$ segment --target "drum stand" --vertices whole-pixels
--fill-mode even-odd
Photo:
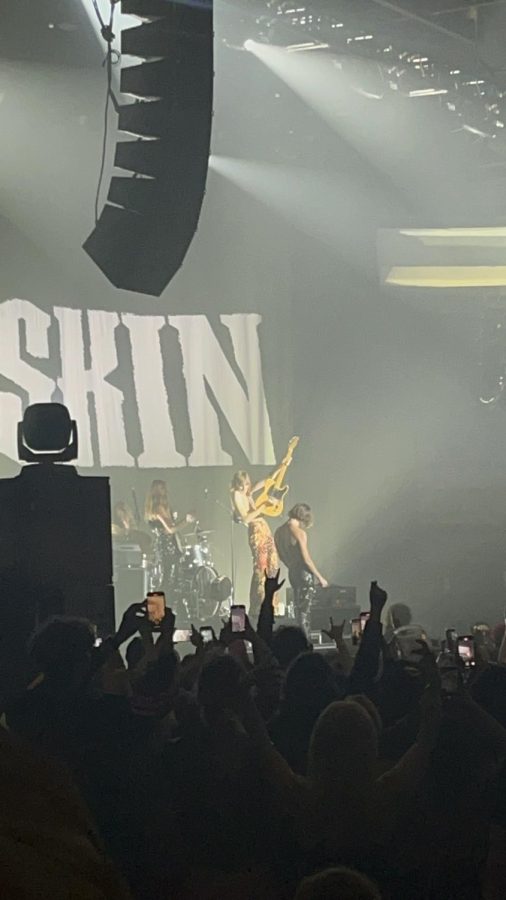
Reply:
[[[229,519],[230,527],[229,529],[230,533],[230,566],[231,588],[231,605],[234,605],[235,593],[236,566],[235,555],[234,530],[234,519],[233,514],[229,507],[217,499],[215,504],[225,511]]]

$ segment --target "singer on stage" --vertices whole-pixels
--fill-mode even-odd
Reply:
[[[253,486],[249,474],[242,470],[235,473],[232,479],[230,491],[234,517],[235,521],[247,525],[249,544],[252,555],[253,570],[250,588],[250,603],[249,614],[258,615],[264,595],[264,584],[266,571],[270,577],[274,577],[279,567],[279,561],[272,533],[265,519],[262,515],[262,508],[256,510],[253,497],[255,493],[262,489],[264,482],[260,482]]]

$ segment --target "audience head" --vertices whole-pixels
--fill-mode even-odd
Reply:
[[[393,629],[396,629],[410,625],[412,621],[412,613],[410,607],[403,603],[395,603],[390,605],[388,612],[389,623]]]
[[[405,716],[418,704],[421,686],[419,680],[411,676],[409,671],[410,665],[404,660],[396,660],[385,667],[378,693],[378,704],[383,724],[387,727],[392,725]]]
[[[44,675],[47,682],[62,688],[72,688],[85,674],[89,666],[95,639],[95,629],[88,620],[69,617],[54,617],[42,625],[31,638],[28,649],[31,657],[36,665]]]
[[[368,696],[364,694],[359,694],[355,695],[348,695],[347,699],[348,702],[352,701],[363,707],[370,717],[374,725],[375,725],[378,736],[380,736],[383,728],[381,717],[376,706]]]
[[[145,696],[153,698],[173,692],[178,687],[179,673],[179,658],[175,652],[162,654],[156,661],[149,664],[142,679],[136,685],[136,692]]]
[[[272,643],[272,651],[280,666],[285,669],[302,653],[312,650],[305,633],[302,629],[296,626],[287,626],[278,628],[273,636]]]
[[[315,726],[311,740],[308,759],[308,772],[313,785],[328,789],[334,784],[351,787],[355,784],[369,783],[377,760],[378,750],[378,734],[376,725],[364,707],[356,702],[346,700],[334,702],[323,711]]]
[[[502,642],[504,638],[506,627],[504,620],[494,626],[491,631],[491,636],[495,647],[497,653],[501,646]]]
[[[506,729],[506,667],[502,665],[493,665],[485,668],[476,679],[473,683],[471,689],[473,698]]]
[[[212,656],[204,665],[200,674],[198,689],[198,700],[207,718],[218,715],[225,709],[236,709],[240,694],[240,685],[244,674],[244,670],[240,663],[233,657],[229,655],[223,656]]]
[[[381,900],[381,896],[376,886],[367,878],[363,875],[350,869],[342,867],[329,869],[311,877],[304,879],[297,891],[295,900]]]
[[[491,626],[487,622],[479,621],[474,623],[471,629],[471,632],[474,637],[477,647],[479,647],[481,659],[488,661],[496,658],[497,652]]]
[[[336,684],[335,673],[325,658],[318,653],[306,652],[297,657],[290,665],[287,671],[284,689],[284,705],[302,713],[322,710],[332,702],[340,698]]]

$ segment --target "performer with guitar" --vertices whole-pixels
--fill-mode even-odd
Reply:
[[[305,503],[298,503],[288,512],[288,520],[275,531],[275,543],[280,558],[288,570],[289,580],[294,592],[294,600],[295,612],[300,624],[308,631],[309,627],[309,616],[310,608],[315,596],[316,582],[322,587],[327,587],[328,583],[318,570],[309,552],[308,544],[307,531],[313,524],[313,516],[310,506]]]
[[[272,533],[263,515],[263,508],[255,505],[254,494],[259,492],[264,486],[264,482],[259,482],[253,486],[248,472],[241,470],[234,474],[231,484],[231,499],[234,518],[236,522],[245,524],[248,528],[248,537],[253,563],[253,571],[250,586],[249,601],[250,599],[249,615],[258,615],[264,596],[264,584],[266,571],[269,576],[274,576],[279,568],[279,563]]]
[[[233,476],[230,490],[234,517],[236,521],[247,525],[250,549],[252,554],[253,570],[250,588],[250,614],[258,614],[264,595],[265,574],[272,578],[279,569],[279,561],[272,533],[264,516],[279,516],[283,510],[284,499],[289,487],[283,484],[284,478],[299,438],[292,438],[286,455],[278,469],[267,478],[253,486],[249,474],[245,471],[238,471]]]

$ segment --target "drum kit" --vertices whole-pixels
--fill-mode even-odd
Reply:
[[[184,537],[183,552],[173,585],[172,591],[176,607],[187,612],[190,619],[205,622],[216,616],[229,615],[232,591],[232,584],[230,578],[219,575],[214,563],[208,539],[212,531],[201,531],[197,528],[195,532]]]
[[[130,532],[127,540],[130,547],[136,545],[138,552],[142,549],[142,564],[145,574],[145,591],[163,590],[166,595],[166,602],[179,620],[204,623],[218,616],[228,616],[232,597],[232,582],[227,576],[220,576],[214,563],[209,538],[214,532],[201,530],[196,522],[194,531],[183,536],[179,534],[168,534],[158,527],[151,527],[151,538],[144,532],[139,532],[143,542],[137,540],[137,532]],[[117,538],[114,542],[117,554],[120,549],[124,559],[125,543]],[[145,545],[148,538],[149,548]]]

